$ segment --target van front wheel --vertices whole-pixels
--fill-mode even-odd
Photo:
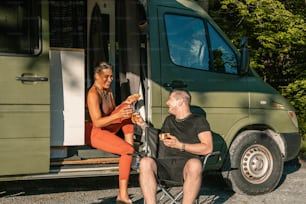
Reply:
[[[275,141],[265,133],[261,131],[244,131],[238,135],[232,144],[229,150],[229,154],[226,160],[222,173],[225,180],[235,192],[253,195],[263,194],[272,191],[278,184],[282,175],[284,162],[279,148]]]

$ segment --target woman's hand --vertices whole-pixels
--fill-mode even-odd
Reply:
[[[117,112],[118,116],[118,118],[122,118],[124,119],[131,118],[133,111],[130,105],[127,104],[127,105]]]
[[[140,126],[143,126],[145,122],[144,121],[139,112],[135,112],[132,114],[131,121],[135,124],[136,124]]]

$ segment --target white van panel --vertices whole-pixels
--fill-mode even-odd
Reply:
[[[60,146],[81,145],[85,145],[84,128],[84,121],[85,115],[84,111],[85,105],[85,65],[85,53],[83,49],[74,49],[70,50],[65,49],[65,50],[50,50],[51,82],[51,146]]]

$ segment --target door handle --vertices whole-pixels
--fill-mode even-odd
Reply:
[[[16,79],[17,81],[28,82],[44,82],[48,81],[48,77],[31,76],[17,76]]]
[[[186,88],[188,85],[183,82],[184,81],[178,80],[174,80],[171,82],[167,82],[162,85],[165,87],[174,89],[177,88]]]

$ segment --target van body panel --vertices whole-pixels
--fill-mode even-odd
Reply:
[[[49,172],[49,151],[45,151],[50,149],[49,142],[50,144],[49,138],[41,138],[43,137],[35,138],[28,138],[22,137],[24,138],[15,139],[17,138],[1,139],[0,145],[1,151],[0,160],[2,163],[0,170],[0,175],[4,176],[5,175],[15,175],[28,174],[45,173]],[[35,126],[31,128],[36,129]]]
[[[49,82],[22,82],[16,79],[17,77],[26,76],[33,77],[37,76],[48,77],[49,73],[47,68],[48,66],[48,53],[44,53],[44,56],[41,56],[41,60],[37,60],[37,57],[30,58],[20,57],[21,56],[15,57],[14,56],[6,57],[0,56],[0,65],[2,69],[1,79],[0,84],[0,89],[1,93],[6,93],[5,96],[0,98],[0,104],[13,104],[17,105],[28,104],[43,104],[50,105],[50,96],[47,91],[49,90]],[[8,85],[9,83],[10,91],[7,91]]]
[[[2,36],[3,38],[1,45],[0,62],[1,75],[0,76],[0,127],[1,131],[0,138],[0,161],[1,165],[0,172],[0,176],[33,173],[43,173],[49,171],[50,149],[50,96],[49,73],[49,35],[43,35],[41,39],[40,32],[49,34],[47,24],[48,8],[47,4],[40,3],[40,1],[36,1],[32,4],[25,0],[23,6],[19,7],[9,3],[10,1],[3,2],[3,8],[8,8],[14,10],[19,17],[31,21],[24,28],[30,31],[34,28],[38,28],[37,33],[29,34],[28,39],[16,38],[9,33]],[[41,12],[34,13],[32,17],[22,16],[28,12],[16,12],[29,8],[25,5],[31,6]],[[10,47],[7,52],[4,48],[3,40],[15,41],[16,47]],[[33,47],[31,45],[32,40],[26,41],[33,35],[37,35],[38,44]],[[15,32],[22,32],[16,23],[16,27],[12,28]],[[33,51],[24,50],[24,46],[29,46]],[[4,17],[11,18],[11,14]],[[18,53],[20,49],[21,53]]]
[[[51,79],[50,81],[51,87],[50,91],[52,96],[51,101],[51,146],[62,146],[85,145],[84,131],[84,123],[85,113],[84,109],[85,105],[85,67],[84,69],[85,56],[84,49],[50,49],[50,75]]]
[[[250,119],[251,123],[256,124],[266,124],[274,131],[281,133],[297,133],[299,132],[298,128],[291,120],[289,116],[288,111],[294,111],[294,109],[287,100],[268,84],[264,83],[260,78],[254,77],[249,77],[250,105]]]
[[[249,123],[254,125],[259,124],[266,124],[268,129],[269,128],[279,133],[289,133],[298,132],[297,129],[291,121],[288,114],[288,111],[284,110],[279,110],[259,109],[251,109],[251,114],[249,119]]]

